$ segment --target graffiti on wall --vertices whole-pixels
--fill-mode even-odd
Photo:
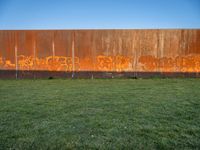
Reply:
[[[43,58],[36,58],[38,57],[20,55],[20,56],[17,57],[17,68],[20,70],[40,70],[57,71],[72,71],[74,65],[74,69],[79,69],[79,58],[77,57],[74,58],[74,62],[72,58],[73,57],[55,56],[50,56]],[[14,69],[16,68],[16,64],[10,62],[12,61],[8,60],[7,60],[2,57],[0,57],[0,67],[6,69]]]
[[[113,56],[108,56],[100,55],[98,56],[97,57],[97,66],[98,70],[111,71],[128,71],[132,70],[132,64],[133,58],[131,57],[121,55]]]
[[[54,30],[48,31],[44,30],[18,31],[0,31],[0,70],[21,70],[25,72],[25,70],[44,71],[64,71],[68,72],[75,71],[79,71],[126,72],[200,72],[200,29],[190,30],[83,30]]]
[[[2,57],[0,57],[0,68],[3,69],[15,69],[16,67],[15,63],[12,63],[11,60],[6,59]]]
[[[149,55],[145,56],[140,56],[137,61],[138,61],[138,65],[139,71],[167,72],[200,72],[200,55],[176,56],[178,57],[172,58],[167,57],[157,58],[156,57]],[[17,59],[17,68],[20,70],[37,70],[60,71],[81,71],[80,64],[80,58],[78,57],[74,57],[74,61],[72,57],[58,56],[48,56],[44,58],[39,58],[31,56],[18,55]],[[130,57],[121,55],[113,56],[108,56],[100,55],[96,57],[96,62],[95,67],[96,65],[97,70],[88,70],[91,71],[119,71],[117,72],[124,71],[138,71],[133,69],[134,67],[133,68],[134,57]],[[3,69],[11,69],[15,70],[16,68],[16,64],[7,59],[0,57],[0,68]]]
[[[148,55],[150,56],[141,56],[138,60],[141,66],[143,71],[151,71],[168,72],[199,72],[200,70],[200,55],[179,56],[178,56],[174,58],[170,58],[166,57],[158,58]]]
[[[48,56],[44,58],[38,58],[33,56],[29,56],[19,55],[17,58],[17,66],[19,70],[40,70],[59,71],[73,71],[73,63],[74,65],[74,70],[78,71],[81,69],[80,66],[80,62],[79,57],[74,57],[74,61],[72,57],[56,56]],[[108,56],[100,55],[96,57],[97,63],[96,65],[97,71],[122,71],[131,70],[132,64],[132,58],[125,56],[120,55],[114,56]],[[9,60],[5,60],[4,58],[0,57],[0,66],[1,68],[10,69],[15,69],[16,65]]]

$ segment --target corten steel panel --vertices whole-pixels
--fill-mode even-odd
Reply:
[[[8,74],[9,78],[12,73],[17,77],[22,78],[26,76],[33,77],[38,77],[42,76],[42,71],[44,76],[51,76],[77,77],[78,75],[87,77],[100,76],[104,77],[123,76],[127,77],[132,76],[139,76],[143,75],[150,76],[156,75],[169,76],[180,76],[180,74],[187,77],[189,72],[193,76],[199,76],[200,68],[200,30],[185,30],[179,29],[181,30],[36,30],[0,31],[0,69],[3,75],[6,76],[5,70],[11,70]]]
[[[74,69],[72,70],[79,71],[87,71],[94,70],[95,68],[94,52],[95,52],[93,47],[94,45],[93,41],[93,37],[95,33],[93,34],[92,35],[91,31],[84,30],[82,31],[74,31],[74,33],[72,35],[72,41],[74,45],[74,49],[72,49],[72,53],[74,53]]]
[[[132,33],[127,30],[117,31],[119,30],[107,30],[103,31],[99,31],[94,35],[94,39],[95,43],[93,45],[95,46],[93,46],[95,50],[93,50],[95,59],[95,71],[118,71],[116,72],[125,71],[132,71],[133,69],[133,52],[131,48],[132,46],[131,38],[131,34]]]
[[[54,41],[53,55],[53,59],[52,59],[54,67],[54,71],[72,71],[72,52],[72,37],[73,32],[71,31],[54,31],[54,37],[53,41]]]
[[[17,62],[18,70],[33,70],[35,69],[34,64],[35,66],[35,49],[34,32],[32,31],[18,31],[16,32],[17,42]]]
[[[16,50],[16,32],[14,31],[0,31],[0,50],[1,48],[0,53],[0,68],[3,70],[15,70],[16,66],[16,60],[15,56]]]
[[[35,70],[47,70],[52,71],[56,70],[56,68],[53,63],[53,44],[54,32],[52,31],[36,31],[35,34],[35,41],[36,45],[35,54],[36,61],[35,66]]]

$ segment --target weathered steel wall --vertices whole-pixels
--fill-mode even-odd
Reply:
[[[80,75],[87,77],[96,76],[99,72],[99,77],[112,77],[115,75],[135,77],[142,75],[171,75],[192,74],[192,76],[199,76],[200,68],[200,30],[31,30],[15,30],[0,30],[0,77],[14,77],[18,78],[31,77],[56,76],[74,77]]]

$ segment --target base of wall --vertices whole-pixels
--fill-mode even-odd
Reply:
[[[86,71],[74,72],[70,72],[46,71],[25,71],[5,70],[0,70],[0,79],[25,79],[27,78],[32,79],[47,78],[45,79],[60,78],[105,78],[134,78],[132,79],[139,78],[153,78],[157,77],[162,78],[174,78],[178,77],[189,78],[199,78],[200,76],[200,72],[100,72]]]

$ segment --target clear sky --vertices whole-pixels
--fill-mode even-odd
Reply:
[[[200,28],[200,0],[0,0],[0,29],[100,29],[113,29],[156,28]]]

